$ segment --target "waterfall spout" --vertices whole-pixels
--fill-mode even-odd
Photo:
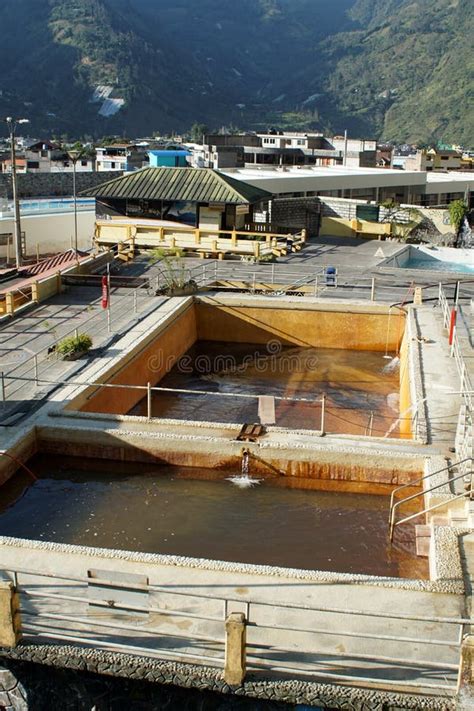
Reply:
[[[227,480],[240,488],[252,488],[260,483],[260,479],[255,479],[250,476],[250,454],[249,450],[245,449],[242,452],[241,470],[241,474],[238,476],[229,477]]]

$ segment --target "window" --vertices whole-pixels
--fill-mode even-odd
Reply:
[[[28,161],[27,164],[27,169],[39,169],[40,165],[39,166],[39,161]]]
[[[86,160],[81,160],[81,166],[87,167],[86,166],[88,165],[88,161]]]

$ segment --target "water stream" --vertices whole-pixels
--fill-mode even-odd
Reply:
[[[243,489],[253,487],[259,484],[261,480],[250,476],[250,454],[248,450],[243,450],[242,454],[241,471],[240,476],[236,475],[226,479],[236,486]]]
[[[457,242],[459,248],[471,249],[474,244],[474,239],[472,231],[468,221],[467,216],[464,216],[461,226]]]

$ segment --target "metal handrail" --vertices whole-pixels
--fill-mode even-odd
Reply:
[[[33,355],[18,364],[9,370],[3,372],[4,380],[20,380],[25,379],[20,377],[16,378],[11,377],[12,373],[27,366],[27,370],[37,369],[39,365],[38,356],[45,353],[46,357],[40,362],[44,363],[48,358],[49,353],[47,348],[43,348]],[[132,299],[135,304],[135,299],[141,289],[149,288],[149,285],[142,284],[129,291],[128,293],[114,299],[112,306],[121,305],[128,299]],[[78,327],[65,332],[58,338],[54,340],[52,345],[56,344],[61,340],[66,337],[74,334],[78,331]],[[96,312],[95,314],[83,321],[80,325],[81,329],[99,316]],[[19,388],[8,394],[10,397],[16,393]],[[47,370],[54,364],[51,364],[42,371]],[[97,298],[96,302],[100,301]],[[39,380],[35,378],[36,382]]]
[[[459,500],[463,498],[471,497],[474,493],[472,482],[472,474],[471,476],[471,481],[470,490],[451,498],[448,502],[444,501],[436,504],[432,506],[428,507],[421,511],[404,518],[394,523],[394,527],[398,526],[411,520],[419,516],[447,505],[449,503]],[[393,529],[391,535],[391,540],[393,540]]]
[[[316,606],[300,603],[279,601],[277,606],[285,610],[298,610],[350,616],[375,617],[382,619],[446,624],[453,625],[474,625],[474,618],[464,617],[450,617],[413,614],[414,613],[401,614],[399,610],[374,612],[373,608],[363,609],[344,607]],[[170,583],[170,587],[151,583],[144,585],[122,582],[122,586],[128,589],[146,590],[181,597],[188,597],[211,601],[228,602],[243,602],[253,606],[274,608],[276,603],[263,600],[247,600],[241,596],[229,594],[212,594],[193,591],[183,591],[180,586]],[[23,575],[88,584],[91,583],[116,586],[121,587],[117,582],[71,574],[44,572],[29,568],[7,568],[3,569],[14,576]],[[41,593],[36,590],[32,592],[25,590],[25,594],[46,597],[54,597],[60,599],[70,599],[74,601],[84,602],[84,597],[57,593]],[[123,607],[139,611],[150,611],[149,607],[136,606],[128,603]],[[167,614],[176,610],[165,608],[156,608],[156,612]],[[212,621],[218,621],[216,617],[207,616],[202,618]],[[102,601],[94,599],[94,605],[100,605]],[[179,614],[187,616],[191,613],[187,611]]]
[[[397,526],[412,519],[436,509],[449,503],[464,497],[470,496],[474,493],[473,486],[473,477],[474,473],[472,470],[471,473],[470,490],[465,492],[446,501],[437,504],[426,508],[397,522],[395,520],[395,513],[397,508],[411,500],[417,498],[423,494],[429,493],[446,485],[446,481],[436,485],[419,493],[412,495],[394,503],[391,513],[390,524],[390,541],[393,542],[394,528]],[[466,476],[467,475],[463,473],[449,480],[450,483],[457,481]]]
[[[192,395],[253,400],[258,402],[261,395],[256,394],[229,392],[218,392],[206,390],[152,386],[150,382],[145,385],[137,385],[90,381],[78,381],[63,379],[47,379],[38,375],[34,377],[20,376],[11,376],[7,374],[0,374],[3,381],[14,380],[25,383],[34,382],[36,386],[41,383],[52,385],[59,385],[75,387],[92,387],[97,390],[111,388],[142,391],[146,393],[147,409],[146,419],[152,422],[151,405],[151,396],[153,392],[163,392],[177,394],[187,394]],[[303,397],[289,397],[281,395],[273,396],[276,401],[298,402],[320,406],[320,429],[312,428],[311,432],[319,432],[323,435],[329,433],[326,426],[328,413],[333,413],[338,410],[347,410],[345,406],[326,406],[326,395],[319,398]],[[335,414],[335,417],[351,424],[357,424],[363,429],[363,425],[346,420]],[[392,422],[399,422],[401,418],[394,417]],[[88,399],[95,395],[95,391],[88,395]],[[334,430],[340,434],[344,434],[344,430]],[[372,429],[368,437],[375,436]],[[20,389],[21,384],[15,392]]]
[[[396,488],[391,492],[390,503],[390,515],[393,507],[395,497],[397,493],[405,489],[410,488],[419,484],[435,475],[442,473],[462,464],[468,461],[472,461],[473,457],[468,457],[457,461],[440,469],[425,475],[416,480],[400,486]]]
[[[111,617],[92,620],[82,615],[67,610],[64,614],[59,607],[32,611],[20,607],[26,622],[22,627],[26,639],[30,636],[90,645],[100,649],[109,648],[154,656],[191,658],[220,665],[223,661],[221,649],[227,642],[217,631],[195,630],[185,633],[158,630],[152,626],[133,625],[128,622],[114,619],[114,610],[153,612],[165,615],[172,613],[185,616],[190,615],[187,611],[117,602],[110,611]],[[254,618],[252,611],[253,605],[310,612],[349,615],[360,615],[378,619],[411,620],[460,626],[460,636],[452,641],[425,635],[426,639],[416,637],[393,634],[380,635],[378,630],[349,630],[344,626],[330,633],[362,640],[377,639],[409,645],[427,644],[455,650],[461,644],[463,626],[472,622],[469,618],[436,617],[425,615],[401,614],[399,610],[392,612],[324,607],[311,607],[304,604],[247,600],[246,625],[258,630],[277,629],[298,632],[309,631],[306,627],[275,625]],[[22,594],[28,597],[83,603],[85,598],[77,593],[58,594],[38,591],[36,583],[24,584],[18,582],[18,573],[55,579],[77,580],[78,576],[17,570],[12,571],[16,588]],[[272,666],[272,658],[265,653],[265,649],[277,649],[282,653],[295,651],[282,645],[267,645],[264,638],[254,637],[253,641],[246,645],[252,667],[254,658],[257,666]],[[342,660],[348,655],[352,659],[375,659],[383,663],[398,663],[404,661],[400,656],[383,654],[370,654],[357,648],[348,654],[336,650],[331,655]],[[149,589],[183,597],[200,597],[225,602],[222,622],[226,620],[227,603],[231,598],[178,590],[168,590],[152,584]],[[411,660],[413,664],[433,669],[459,670],[459,663],[449,660],[442,662],[432,659],[415,657]],[[179,638],[196,642],[195,651],[177,650],[163,645],[160,638]],[[135,633],[133,638],[118,641],[114,641],[113,631]],[[110,608],[110,601],[94,599],[92,604]],[[219,618],[202,615],[199,619],[220,622]],[[154,646],[149,645],[148,635],[157,635]],[[324,633],[324,629],[310,628],[316,634]],[[343,676],[336,672],[330,676],[341,680]],[[288,668],[295,667],[288,659]],[[86,582],[91,582],[90,578],[82,579]],[[144,635],[139,641],[137,634]],[[93,623],[100,629],[94,630]]]

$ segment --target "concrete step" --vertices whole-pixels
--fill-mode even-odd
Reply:
[[[429,555],[430,544],[432,529],[431,525],[415,525],[415,534],[416,552],[417,556],[424,557],[428,557]]]
[[[448,526],[450,525],[450,521],[448,515],[444,515],[438,514],[433,516],[430,520],[431,524],[441,526]]]

